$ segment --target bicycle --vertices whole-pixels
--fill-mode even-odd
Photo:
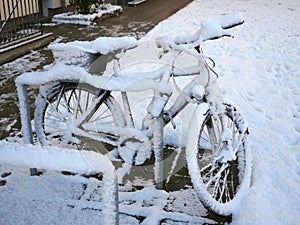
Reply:
[[[170,123],[175,126],[173,119],[185,108],[189,105],[194,105],[195,109],[187,132],[186,157],[189,173],[193,184],[199,198],[205,207],[221,215],[230,215],[241,195],[250,184],[251,162],[249,149],[247,145],[248,127],[241,114],[236,107],[224,101],[216,82],[217,75],[210,66],[201,49],[202,42],[230,35],[228,29],[244,22],[240,14],[234,14],[215,20],[204,21],[200,30],[191,35],[158,38],[150,44],[157,49],[158,57],[152,60],[142,60],[138,63],[130,63],[125,66],[121,66],[121,60],[127,52],[135,50],[142,43],[132,41],[116,47],[114,52],[99,56],[89,48],[84,49],[88,44],[84,42],[73,42],[70,46],[81,51],[80,56],[87,54],[93,56],[88,58],[88,62],[77,66],[57,62],[50,66],[47,71],[39,72],[47,80],[41,88],[36,100],[35,119],[35,127],[38,139],[42,145],[56,144],[56,140],[79,145],[82,140],[87,139],[102,142],[115,147],[114,156],[120,158],[129,164],[139,165],[144,163],[154,151],[157,170],[155,174],[157,182],[161,182],[162,176],[158,173],[162,158],[161,151],[162,147],[163,127]],[[141,127],[137,126],[133,120],[131,107],[128,100],[128,93],[143,91],[147,89],[153,90],[152,100],[147,106],[147,115],[143,118]],[[173,91],[169,84],[172,79],[180,92],[171,106],[167,106]],[[176,77],[190,77],[193,79],[182,87],[175,82]],[[116,91],[121,93],[122,106],[113,95]],[[102,75],[110,64],[110,76]],[[101,65],[101,69],[95,70],[95,65]],[[60,74],[54,77],[48,74]]]

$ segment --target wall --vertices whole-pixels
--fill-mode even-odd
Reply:
[[[49,17],[48,16],[48,9],[54,9],[61,8],[62,6],[61,2],[63,1],[61,0],[42,0],[43,10],[43,16]],[[65,0],[65,2],[66,6],[70,5],[70,0]]]

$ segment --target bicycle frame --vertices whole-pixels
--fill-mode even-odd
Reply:
[[[209,87],[212,90],[217,89],[216,86],[214,75],[202,57],[201,53],[195,53],[178,46],[170,46],[175,52],[175,59],[180,51],[198,58],[196,59],[202,64],[187,72],[182,69],[175,68],[174,64],[170,63],[159,63],[161,66],[158,70],[145,73],[136,73],[144,78],[133,81],[133,85],[117,89],[106,84],[107,90],[103,91],[94,103],[94,107],[90,107],[88,111],[73,121],[74,128],[74,134],[110,144],[116,146],[124,145],[128,141],[139,143],[139,148],[145,151],[153,149],[154,144],[152,140],[154,135],[162,129],[161,127],[158,128],[152,123],[160,118],[160,126],[165,127],[169,122],[173,123],[173,119],[190,103],[202,104],[206,102],[209,94],[215,95],[220,93],[209,93],[205,90]],[[125,127],[118,127],[113,124],[97,127],[100,133],[93,133],[85,132],[86,127],[81,126],[85,121],[92,117],[96,106],[100,104],[107,95],[117,91],[121,94],[121,98],[126,125]],[[147,108],[147,114],[143,119],[143,124],[141,129],[136,128],[132,116],[132,109],[128,99],[127,92],[138,91],[142,91],[146,88],[141,88],[136,84],[141,81],[143,83],[148,82],[147,88],[153,90],[153,94],[152,99]],[[182,76],[195,76],[181,91],[172,105],[166,110],[166,104],[169,100],[172,93],[169,84],[171,78],[181,77]],[[110,77],[113,79],[119,78],[120,82],[129,77],[120,70]],[[101,132],[110,134],[120,138],[119,141],[113,141],[110,139],[99,135]],[[98,81],[94,86],[104,88],[100,76]],[[158,63],[149,60],[148,63]],[[145,143],[142,148],[140,143]]]
[[[60,143],[77,144],[77,139],[72,135],[84,137],[113,145],[117,148],[110,156],[115,156],[116,151],[125,164],[136,165],[142,164],[154,153],[155,158],[154,177],[157,188],[163,188],[163,128],[171,122],[175,126],[173,120],[189,105],[194,104],[195,108],[187,129],[186,156],[189,173],[197,194],[202,203],[211,210],[223,215],[230,215],[233,209],[236,193],[239,189],[243,189],[250,184],[251,165],[246,140],[248,133],[247,124],[237,108],[224,102],[216,81],[217,76],[207,64],[199,46],[203,41],[210,40],[230,35],[229,28],[242,24],[244,18],[239,14],[225,16],[216,20],[203,21],[200,29],[193,34],[168,38],[159,38],[153,41],[151,46],[143,49],[154,50],[155,57],[150,60],[140,57],[148,54],[133,54],[133,59],[139,58],[137,63],[123,63],[122,59],[131,58],[123,53],[129,49],[134,51],[140,42],[130,38],[120,44],[120,40],[114,41],[113,48],[104,58],[108,58],[118,51],[110,63],[95,61],[96,67],[92,67],[93,63],[90,59],[82,66],[82,56],[91,53],[95,55],[101,53],[102,45],[92,49],[90,45],[74,43],[57,46],[57,50],[61,49],[62,60],[58,60],[43,71],[24,74],[16,79],[21,110],[21,119],[25,142],[33,142],[31,130],[29,107],[25,107],[27,102],[26,85],[42,86],[36,100],[35,121],[36,133],[41,145],[47,145],[54,136]],[[146,115],[143,116],[141,128],[135,123],[133,116],[133,107],[128,96],[129,92],[140,92],[146,90],[152,90],[151,100],[147,105]],[[180,89],[179,94],[171,106],[167,106],[167,102],[172,102],[173,93],[170,84],[172,78],[177,88],[176,78],[182,76],[193,76],[191,80]],[[75,57],[66,58],[64,52],[69,47],[75,49]],[[122,165],[119,179],[131,169],[127,166]],[[108,120],[101,118],[102,109],[109,111]],[[134,67],[139,63],[148,63],[147,71],[142,67]],[[121,108],[114,95],[116,92],[120,93]],[[93,96],[80,98],[81,93]],[[112,67],[102,70],[104,64]],[[98,44],[102,41],[98,39],[92,44]],[[187,56],[187,60],[182,60],[182,56]],[[84,149],[85,145],[77,147]],[[43,79],[36,79],[37,75]],[[84,107],[80,106],[84,101]],[[59,106],[66,110],[61,110]]]

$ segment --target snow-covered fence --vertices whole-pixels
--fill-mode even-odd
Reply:
[[[68,171],[86,174],[97,173],[103,173],[103,197],[102,202],[103,206],[102,211],[102,224],[119,224],[118,189],[117,180],[115,168],[109,159],[102,154],[91,151],[82,151],[52,147],[42,148],[40,146],[26,145],[22,145],[15,143],[11,143],[4,141],[0,141],[0,164],[4,164],[21,167],[34,167],[42,169],[60,171]]]

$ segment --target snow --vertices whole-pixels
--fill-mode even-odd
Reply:
[[[159,24],[147,34],[147,38],[155,38],[159,36],[183,36],[187,33],[195,33],[201,26],[201,21],[210,18],[218,18],[222,15],[237,12],[242,14],[245,22],[242,26],[233,29],[234,39],[226,37],[218,40],[204,42],[203,47],[205,55],[212,58],[216,63],[216,71],[219,75],[218,83],[225,98],[235,102],[248,122],[250,129],[249,144],[252,150],[253,166],[253,172],[251,186],[242,200],[237,206],[233,214],[232,224],[297,224],[300,219],[300,151],[300,102],[299,98],[300,76],[299,68],[300,56],[300,41],[299,37],[300,19],[300,1],[252,0],[224,0],[221,5],[218,0],[194,0],[191,4],[174,15]],[[81,208],[98,208],[87,201],[80,201],[72,212],[79,212],[80,216],[68,213],[71,208],[65,206],[62,211],[58,210],[64,205],[75,202],[76,197],[68,195],[79,195],[75,187],[80,186],[83,180],[92,186],[92,181],[79,177],[65,178],[55,174],[50,174],[40,177],[25,176],[23,170],[1,165],[1,171],[14,171],[13,175],[7,177],[7,184],[0,187],[1,208],[0,213],[5,222],[16,224],[21,218],[30,223],[42,224],[46,221],[52,224],[58,224],[63,217],[66,221],[82,223],[94,222],[95,212],[88,213]],[[137,205],[126,205],[122,202],[120,208],[120,224],[138,224],[137,218],[125,217],[124,214],[144,215],[153,213],[145,222],[156,222],[163,212],[162,207],[141,209],[135,206],[143,203],[135,199]],[[183,222],[202,223],[200,216],[188,216],[173,211],[166,220],[172,219]],[[59,189],[64,197],[60,199],[49,195],[60,196],[55,191],[59,185],[55,186],[53,182],[65,185],[65,189],[76,190],[72,193]],[[201,205],[194,202],[197,196],[193,198],[185,198],[178,203],[182,205],[188,202],[195,203],[186,211],[192,211]],[[18,158],[13,149],[7,161],[11,162]],[[26,207],[32,208],[31,201],[40,200],[36,202],[37,206],[33,212]],[[48,204],[52,206],[47,212],[40,210]],[[21,198],[24,205],[16,204]],[[185,192],[175,193],[178,197]],[[36,187],[36,183],[43,188]],[[29,221],[34,217],[36,221]],[[166,200],[160,196],[161,201]],[[154,200],[156,204],[160,201]]]
[[[64,171],[69,171],[84,174],[91,174],[101,172],[103,173],[103,198],[102,222],[106,224],[116,224],[117,220],[117,214],[118,212],[116,200],[117,191],[116,182],[116,175],[114,167],[109,159],[103,155],[92,151],[83,151],[67,150],[51,147],[42,149],[38,146],[17,144],[4,141],[0,141],[1,156],[0,161],[0,165],[8,165],[12,166],[36,168],[47,170]]]
[[[86,41],[77,41],[66,43],[61,43],[51,44],[49,45],[49,49],[53,50],[54,52],[59,51],[64,51],[64,53],[69,53],[75,49],[94,54],[100,53],[101,54],[106,54],[123,49],[127,49],[135,47],[137,45],[137,41],[135,38],[131,37],[100,37],[95,40],[90,42]]]
[[[97,8],[95,13],[85,15],[81,14],[76,14],[68,12],[69,13],[65,13],[54,15],[52,18],[52,22],[58,23],[75,24],[86,25],[90,25],[94,22],[93,21],[99,18],[109,15],[117,14],[122,12],[123,10],[121,6],[108,4],[103,4],[105,5],[101,5],[98,9]]]
[[[234,30],[235,39],[227,38],[216,41],[203,43],[204,53],[216,61],[216,70],[220,76],[218,82],[226,98],[233,100],[242,111],[244,117],[248,120],[250,128],[249,142],[252,150],[253,164],[253,170],[252,185],[245,198],[233,215],[233,224],[297,224],[299,220],[300,173],[299,168],[300,158],[299,147],[300,143],[299,124],[299,92],[300,82],[299,65],[300,59],[299,55],[300,45],[299,32],[300,24],[299,15],[300,6],[299,1],[286,1],[282,2],[273,0],[261,1],[224,1],[220,2],[215,0],[209,1],[194,1],[187,7],[175,15],[161,23],[147,35],[149,36],[183,34],[199,28],[201,19],[218,17],[220,15],[235,12],[241,12],[246,20],[243,25]],[[186,15],[190,15],[188,20],[183,19]],[[168,23],[177,25],[168,27]]]

